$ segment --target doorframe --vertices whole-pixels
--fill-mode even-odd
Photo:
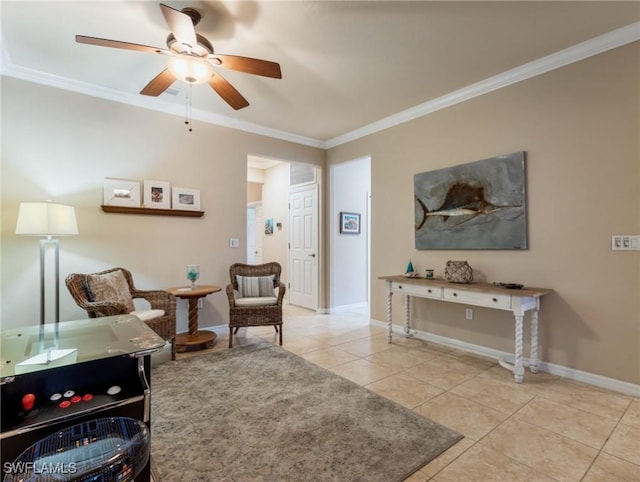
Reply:
[[[326,168],[320,165],[293,160],[284,159],[266,155],[248,154],[246,160],[248,173],[250,157],[257,157],[266,160],[271,160],[289,164],[306,164],[315,168],[315,182],[306,184],[299,184],[292,187],[295,188],[307,185],[315,185],[317,190],[317,219],[316,230],[318,239],[317,242],[318,259],[323,259],[322,263],[318,261],[316,273],[317,279],[317,293],[316,312],[321,313],[329,313],[326,307],[328,302],[326,281],[327,277],[327,265],[326,261],[327,247],[325,240],[326,233],[324,216],[326,210],[324,188],[326,181],[324,177],[326,174]],[[286,270],[288,274],[290,271],[290,256],[287,252],[286,261],[287,265]],[[245,208],[245,237],[246,235],[246,210]],[[250,182],[248,174],[245,182]],[[287,235],[287,247],[290,239]],[[285,300],[288,300],[288,296],[285,296]]]

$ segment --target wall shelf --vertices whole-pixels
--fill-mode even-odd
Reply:
[[[139,207],[113,206],[111,205],[101,205],[102,210],[106,213],[133,214],[154,215],[169,216],[192,217],[201,217],[204,215],[204,211],[179,210],[175,209],[163,209]]]

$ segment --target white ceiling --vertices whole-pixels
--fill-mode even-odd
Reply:
[[[217,52],[273,60],[281,65],[283,77],[280,81],[226,70],[220,72],[247,98],[251,106],[235,112],[206,85],[192,86],[194,129],[198,119],[322,147],[334,145],[377,128],[448,105],[467,95],[476,95],[615,46],[640,39],[640,1],[615,2],[575,1],[530,2],[382,1],[165,1],[174,8],[194,7],[204,15],[196,30],[210,40]],[[178,82],[156,99],[137,94],[166,64],[166,56],[79,44],[73,38],[78,34],[125,41],[164,48],[169,31],[157,2],[115,1],[1,1],[2,74],[185,116],[187,86]]]

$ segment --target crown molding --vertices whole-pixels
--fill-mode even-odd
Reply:
[[[325,141],[306,137],[231,118],[197,109],[192,111],[192,118],[204,122],[316,148],[329,149],[438,111],[477,97],[568,65],[633,42],[640,40],[640,22],[636,22],[583,42],[460,89],[344,134]],[[154,98],[127,93],[18,66],[10,60],[3,37],[0,61],[0,74],[65,90],[178,116],[184,116],[183,108],[177,105]]]
[[[328,149],[401,124],[452,106],[471,99],[562,67],[621,46],[640,40],[640,22],[636,22],[583,42],[494,76],[452,92],[414,107],[385,118],[350,132],[326,141],[323,146]]]
[[[43,85],[86,95],[177,116],[184,117],[184,107],[173,103],[167,102],[157,98],[128,93],[35,70],[16,65],[12,62],[5,48],[2,48],[0,74],[7,76]],[[192,109],[192,119],[207,123],[230,128],[268,137],[308,146],[320,148],[324,148],[324,142],[314,139],[270,128],[256,124],[238,120],[232,118],[198,109]]]

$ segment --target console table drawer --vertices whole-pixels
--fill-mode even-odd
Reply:
[[[441,299],[443,298],[443,288],[438,286],[422,286],[409,283],[393,282],[392,290],[395,292],[401,292],[410,296],[415,296],[428,298]]]
[[[511,296],[499,294],[472,292],[463,290],[458,290],[451,288],[444,288],[444,299],[446,300],[478,306],[482,306],[499,309],[503,309],[507,310],[511,309]]]

